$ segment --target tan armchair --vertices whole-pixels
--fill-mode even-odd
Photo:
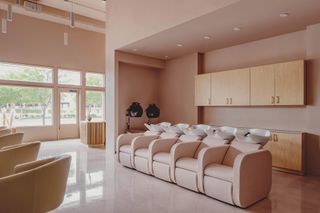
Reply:
[[[15,145],[17,144],[21,144],[23,139],[24,133],[16,133],[12,134],[6,135],[0,137],[0,148],[7,146]]]
[[[63,201],[65,192],[71,157],[67,155],[52,158],[19,165],[15,169],[15,174],[1,178],[0,179],[0,212],[13,213],[38,213],[47,212],[57,208]]]
[[[7,128],[3,128],[5,129],[0,129],[0,137],[11,134],[12,132],[12,130]]]
[[[199,157],[199,169],[200,173],[198,174],[199,182],[199,189],[207,195],[230,204],[245,208],[266,197],[269,193],[271,188],[272,172],[272,160],[270,151],[260,149],[266,141],[262,141],[257,143],[242,141],[235,139],[230,146],[211,147],[203,151]]]
[[[150,144],[149,149],[149,163],[150,173],[159,178],[170,182],[173,182],[171,171],[172,157],[172,153],[175,148],[175,144],[182,143],[188,143],[201,140],[200,136],[194,135],[183,135],[176,139],[177,138],[169,139],[161,139],[155,140]],[[201,142],[196,142],[199,143]]]
[[[21,144],[7,147],[3,147],[0,151],[0,178],[6,176],[13,174],[15,166],[19,164],[35,161],[37,158],[40,146],[40,142],[34,142],[36,143],[25,144]]]

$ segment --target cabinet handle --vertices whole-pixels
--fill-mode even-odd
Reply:
[[[277,101],[276,102],[278,105],[280,102],[280,97],[278,96],[276,96]]]
[[[272,96],[272,104],[275,104],[275,98],[276,97]]]
[[[232,104],[232,98],[230,98],[230,104]]]
[[[229,104],[229,98],[226,98],[226,104]]]
[[[211,98],[208,98],[208,103],[210,106],[211,102]]]
[[[273,136],[273,140],[274,142],[278,142],[278,138],[277,134],[274,134]]]

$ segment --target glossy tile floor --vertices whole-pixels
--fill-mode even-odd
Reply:
[[[121,166],[114,159],[113,154],[106,154],[105,149],[98,149],[88,148],[77,140],[65,140],[67,141],[49,142],[42,143],[40,151],[40,158],[43,158],[66,153],[72,155],[72,160],[68,183],[67,190],[63,204],[53,212],[66,213],[93,213],[106,212],[110,213],[114,212],[121,213],[131,212],[142,213],[148,212],[157,213],[171,213],[175,212],[192,213],[210,213],[215,212],[219,213],[230,212],[234,213],[239,212],[275,212],[284,213],[288,212],[293,213],[297,212],[320,213],[320,178],[308,177],[303,177],[277,172],[273,172],[273,184],[272,191],[268,199],[264,200],[245,210],[234,207],[207,197],[203,195],[184,189],[178,186]]]

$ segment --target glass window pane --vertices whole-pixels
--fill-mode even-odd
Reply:
[[[32,66],[14,64],[4,63],[0,63],[0,79],[5,80],[23,81],[30,82],[51,83],[52,83],[52,69],[48,68]]]
[[[52,124],[52,88],[23,87],[17,86],[0,86],[0,107],[1,111],[0,118],[1,123],[0,125],[16,127],[23,126],[43,126]]]
[[[81,81],[80,72],[76,71],[63,70],[59,70],[58,73],[58,82],[59,84],[72,85],[81,85]]]
[[[77,93],[75,92],[60,92],[60,124],[76,124],[77,122]]]
[[[95,73],[91,73],[87,72],[86,75],[86,86],[100,87],[104,87],[104,74]]]
[[[88,117],[91,117],[93,121],[105,120],[104,119],[104,113],[103,115],[104,109],[104,92],[96,91],[86,91],[86,116],[88,120]]]

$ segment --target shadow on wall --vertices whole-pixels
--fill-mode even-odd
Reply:
[[[307,170],[307,174],[309,175],[313,175],[320,176],[320,136],[311,134],[307,134],[306,148],[306,152]]]

